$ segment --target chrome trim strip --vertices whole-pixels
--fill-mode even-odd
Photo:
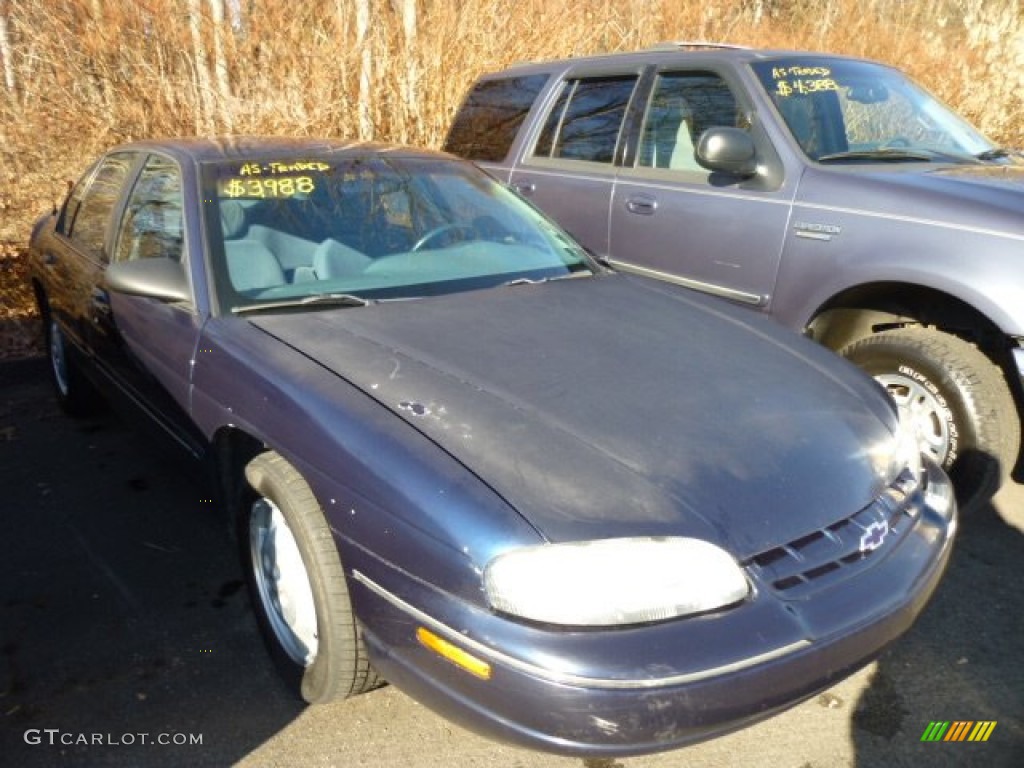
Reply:
[[[1024,347],[1019,346],[1012,349],[1012,356],[1020,376],[1024,379]]]
[[[717,296],[741,302],[756,307],[761,307],[767,305],[767,297],[749,293],[714,284],[677,276],[672,274],[611,259],[606,259],[607,263],[614,268],[623,271],[672,283]]]
[[[793,202],[794,209],[799,209],[801,213],[806,210],[812,210],[830,213],[839,213],[936,227],[959,232],[973,233],[982,235],[999,237],[1011,240],[1024,241],[1024,235],[1006,231],[966,225],[954,224],[945,221],[912,216],[887,213],[888,212],[838,206],[832,206],[804,201]]]
[[[352,570],[352,578],[395,607],[431,629],[446,636],[451,640],[477,654],[526,674],[555,683],[587,688],[596,688],[622,690],[649,689],[688,684],[739,671],[782,657],[809,647],[813,643],[805,639],[738,661],[701,671],[656,678],[628,680],[590,677],[548,669],[510,656],[469,637],[442,623],[388,591],[358,570]]]

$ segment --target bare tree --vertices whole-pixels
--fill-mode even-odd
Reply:
[[[403,85],[403,97],[405,104],[406,119],[403,126],[403,141],[408,141],[410,136],[416,134],[419,120],[418,93],[419,70],[417,60],[417,0],[399,0],[402,22],[404,41],[404,54],[406,68]]]
[[[193,65],[195,73],[195,86],[197,91],[196,108],[197,117],[196,124],[197,131],[201,132],[210,133],[213,125],[212,117],[213,113],[211,102],[212,92],[207,52],[203,38],[201,0],[188,0],[188,10],[189,26],[193,47]]]
[[[4,81],[8,93],[13,96],[16,86],[14,65],[8,24],[9,8],[8,0],[0,0],[0,61],[3,67]]]
[[[356,41],[357,49],[360,53],[360,59],[358,93],[358,126],[360,139],[365,140],[373,139],[374,134],[374,128],[371,109],[372,103],[373,54],[371,41],[369,35],[371,20],[371,9],[370,0],[355,0],[356,12]]]
[[[225,21],[225,5],[224,0],[210,0],[211,18],[213,25],[213,43],[214,73],[220,104],[219,112],[223,123],[230,132],[233,124],[231,106],[231,89],[224,40],[229,31]]]

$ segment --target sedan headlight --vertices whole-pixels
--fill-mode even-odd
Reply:
[[[534,621],[571,626],[610,626],[653,622],[716,609],[735,603],[747,597],[750,588],[742,570],[728,553],[713,544],[698,539],[674,538],[622,538],[533,546],[507,552],[493,559],[484,570],[486,596],[495,610]]]
[[[895,432],[891,438],[876,446],[871,452],[872,461],[879,475],[887,486],[891,485],[908,469],[915,485],[921,480],[923,468],[920,444],[911,419],[900,419]]]

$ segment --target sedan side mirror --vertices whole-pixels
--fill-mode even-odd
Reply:
[[[753,140],[748,132],[734,127],[717,126],[706,129],[700,137],[696,150],[696,158],[700,165],[711,171],[724,173],[735,176],[746,177],[753,176],[756,172],[756,150]]]
[[[105,284],[109,290],[130,295],[141,296],[168,302],[191,301],[191,294],[185,269],[180,262],[167,258],[149,258],[115,263],[109,266],[105,273]]]

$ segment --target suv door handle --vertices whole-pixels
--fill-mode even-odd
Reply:
[[[626,200],[626,207],[630,212],[643,215],[651,215],[656,212],[658,205],[657,200],[653,198],[645,196],[637,196]]]
[[[536,188],[534,183],[530,182],[512,184],[512,189],[521,195],[528,196],[534,192]]]

